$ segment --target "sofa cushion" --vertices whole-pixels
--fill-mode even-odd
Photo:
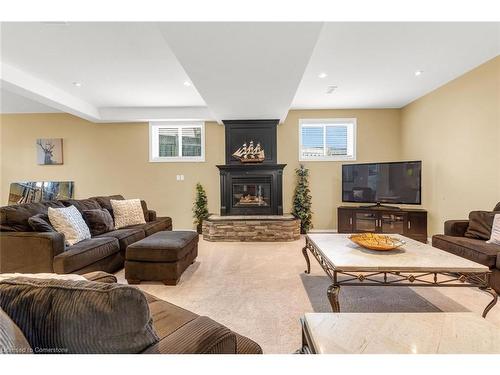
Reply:
[[[28,219],[33,216],[42,213],[47,213],[49,207],[57,208],[64,207],[62,203],[58,201],[46,201],[48,202],[29,203],[18,205],[0,207],[0,223],[2,226],[2,231],[7,230],[23,232],[30,232],[32,229],[28,222]]]
[[[67,248],[64,252],[54,257],[53,263],[54,271],[58,273],[69,273],[74,272],[120,251],[119,243],[117,239],[112,237],[106,237],[104,238],[93,238],[85,240]]]
[[[151,236],[151,235],[160,231],[171,230],[172,228],[172,223],[171,218],[167,217],[160,217],[155,220],[141,224],[131,226],[126,228],[139,228],[144,230],[146,237]]]
[[[455,237],[444,235],[436,235],[432,237],[432,245],[438,248],[489,267],[494,267],[497,259],[497,255],[500,254],[500,245],[488,244],[482,240],[474,239],[463,237]]]
[[[173,353],[225,353],[248,354],[261,354],[262,350],[259,345],[250,339],[230,331],[225,327],[214,321],[206,317],[201,317],[194,313],[145,293],[153,319],[153,325],[160,341],[154,345],[146,349],[143,353],[158,353],[162,354]]]
[[[76,207],[81,214],[84,210],[102,209],[98,202],[94,199],[83,199],[79,200],[73,199],[68,199],[66,200],[61,200],[62,203],[67,207],[72,206],[72,205]]]
[[[83,210],[82,215],[90,230],[91,236],[96,236],[114,230],[114,226],[113,219],[107,209],[100,209]]]
[[[111,199],[116,200],[122,200],[125,198],[121,195],[112,195],[110,196],[100,196],[89,198],[90,199],[94,200],[99,204],[101,208],[106,208],[110,213],[113,218],[114,218],[113,208],[112,207],[110,201]]]
[[[48,207],[48,216],[51,224],[55,229],[56,231],[64,234],[66,243],[71,246],[86,239],[90,239],[91,237],[90,231],[81,214],[74,205],[69,207],[57,208]]]
[[[198,315],[166,301],[157,298],[145,292],[144,294],[148,302],[152,317],[155,330],[160,339],[162,339],[170,334],[186,323],[195,319]]]
[[[140,228],[124,228],[122,229],[114,230],[110,232],[104,233],[95,237],[96,238],[116,238],[119,242],[119,246],[120,250],[124,252],[128,246],[136,242],[145,238],[145,232]]]
[[[469,225],[466,232],[464,236],[469,238],[486,240],[490,239],[492,226],[495,214],[495,212],[485,211],[472,211],[469,215]]]
[[[50,224],[50,221],[48,215],[44,213],[40,214],[38,214],[33,216],[28,219],[28,222],[30,226],[34,232],[55,232],[55,231],[54,227]]]
[[[27,354],[32,353],[32,349],[29,344],[22,332],[13,320],[0,308],[0,354]]]
[[[153,322],[146,298],[140,290],[127,285],[85,281],[59,280],[44,280],[25,278],[16,278],[0,282],[0,305],[24,333],[31,346],[44,349],[48,352],[83,354],[88,353],[138,353],[157,342],[158,338],[153,327]]]
[[[140,200],[141,208],[142,208],[145,221],[148,222],[149,220],[149,211],[147,205],[147,204],[144,200]]]
[[[184,258],[186,254],[190,251],[192,247],[198,243],[199,237],[195,231],[160,231],[144,239],[129,246],[126,253],[126,261],[133,261],[156,262],[174,262]]]

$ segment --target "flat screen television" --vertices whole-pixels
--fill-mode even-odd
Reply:
[[[421,204],[421,161],[406,161],[404,162],[368,163],[362,164],[346,164],[342,166],[342,198],[343,202],[372,203],[378,204],[382,203],[397,204]]]

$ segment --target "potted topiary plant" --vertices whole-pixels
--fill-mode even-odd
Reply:
[[[309,170],[302,165],[300,165],[300,168],[294,169],[297,177],[297,184],[294,192],[292,214],[297,218],[301,219],[301,233],[304,234],[312,228],[312,224],[311,197],[310,193],[309,184],[308,177],[309,179]]]
[[[196,183],[196,196],[195,201],[193,206],[193,210],[194,224],[196,225],[197,231],[200,235],[202,232],[202,226],[203,220],[207,219],[209,215],[207,206],[208,202],[206,193],[203,187],[200,183]]]

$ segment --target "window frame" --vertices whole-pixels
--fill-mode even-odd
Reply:
[[[299,161],[356,161],[357,141],[357,118],[326,118],[317,119],[299,119],[298,134],[299,132],[299,145],[298,149],[299,155]],[[303,156],[302,149],[302,127],[307,127],[322,126],[323,130],[323,149],[326,154],[326,129],[327,125],[343,125],[347,123],[352,125],[352,155],[343,155]],[[348,130],[348,143],[349,141],[349,128]]]
[[[151,121],[149,124],[149,162],[205,162],[205,122],[201,121]],[[178,156],[164,157],[159,157],[159,138],[157,128],[171,128],[178,129],[178,142],[179,154]],[[197,127],[201,129],[201,156],[182,156],[182,128],[192,128]]]

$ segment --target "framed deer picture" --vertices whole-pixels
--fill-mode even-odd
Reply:
[[[63,138],[51,138],[49,139],[37,139],[36,145],[37,151],[37,161],[38,165],[58,165],[63,164]]]

